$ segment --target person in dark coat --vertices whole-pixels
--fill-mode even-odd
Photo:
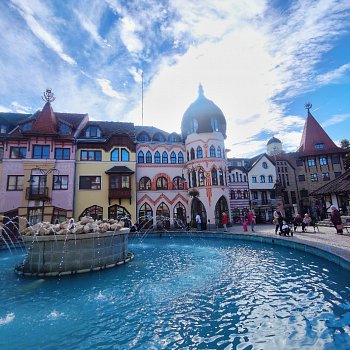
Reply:
[[[338,234],[342,234],[343,232],[341,216],[339,210],[333,205],[330,207],[331,211],[331,221],[334,225],[336,229]]]

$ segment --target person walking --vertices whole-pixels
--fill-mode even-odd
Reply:
[[[251,231],[254,232],[254,227],[256,222],[256,218],[255,214],[253,210],[250,210],[248,214],[248,221],[251,227]]]
[[[225,211],[224,213],[223,211],[222,216],[222,223],[224,228],[224,232],[228,232],[227,228],[228,220],[228,216]]]
[[[197,231],[200,231],[201,229],[201,218],[199,214],[198,212],[195,218]]]
[[[275,227],[275,233],[277,236],[278,230],[279,228],[280,232],[279,233],[281,236],[282,232],[283,218],[279,208],[276,208],[273,214],[274,221],[273,219],[273,221],[276,226]]]
[[[338,234],[343,234],[343,226],[341,216],[339,211],[333,204],[330,208],[331,210],[331,221],[335,227],[337,231]]]

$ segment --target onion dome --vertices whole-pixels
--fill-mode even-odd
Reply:
[[[188,107],[183,116],[181,125],[181,129],[182,135],[184,139],[190,134],[195,133],[205,133],[217,131],[222,133],[225,139],[226,137],[226,120],[224,115],[220,108],[213,102],[205,97],[201,83],[199,86],[197,99]]]
[[[273,137],[267,142],[267,146],[268,145],[272,143],[281,143],[279,144],[283,143],[278,139],[279,138]]]
[[[275,156],[281,153],[282,153],[282,143],[278,138],[274,137],[272,137],[267,143],[267,153],[271,156]]]

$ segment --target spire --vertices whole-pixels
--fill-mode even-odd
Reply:
[[[201,83],[199,83],[198,92],[199,97],[203,97],[204,96],[204,92],[203,87]]]
[[[316,120],[311,113],[310,110],[312,107],[312,103],[305,103],[305,109],[307,109],[308,113],[305,123],[301,140],[299,148],[299,151],[305,153],[313,153],[317,150],[315,145],[323,145],[322,148],[323,150],[338,149],[338,148],[325,131]]]

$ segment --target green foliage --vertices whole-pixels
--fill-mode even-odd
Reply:
[[[340,141],[340,144],[341,148],[346,149],[348,149],[349,151],[344,158],[344,161],[343,159],[345,169],[350,169],[350,142],[348,139],[344,139]]]

